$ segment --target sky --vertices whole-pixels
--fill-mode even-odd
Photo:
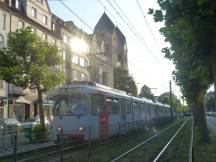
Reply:
[[[87,27],[89,26],[93,29],[96,24],[104,12],[108,15],[115,25],[117,25],[126,37],[128,49],[128,59],[129,71],[135,79],[137,85],[139,90],[145,84],[151,88],[153,93],[157,96],[165,92],[169,91],[169,80],[173,81],[172,82],[172,87],[173,91],[178,97],[181,95],[179,87],[175,85],[175,83],[172,79],[172,72],[175,68],[171,61],[165,58],[163,53],[161,53],[161,48],[169,46],[169,43],[165,42],[163,37],[159,31],[159,30],[163,25],[163,23],[155,23],[152,16],[148,14],[149,8],[159,9],[159,7],[156,0],[138,0],[144,14],[145,18],[144,18],[136,0],[61,0],[82,19],[86,22],[84,23],[82,22],[75,16],[57,0],[49,0],[50,9],[54,14],[67,21],[72,20],[77,27],[81,28],[89,34],[93,32],[93,31]],[[133,34],[135,33],[130,30],[137,31],[138,34]],[[128,27],[131,23],[134,27]],[[115,11],[112,7],[112,4],[116,9]],[[126,15],[127,19],[123,17]],[[121,8],[119,9],[116,4]],[[124,15],[120,12],[123,11]],[[88,24],[88,26],[84,24]]]

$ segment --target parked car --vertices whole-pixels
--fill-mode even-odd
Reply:
[[[34,121],[32,125],[34,126],[40,124],[40,117],[39,116],[35,116],[37,117],[34,119],[36,119],[35,122]],[[44,119],[45,125],[48,129],[50,126],[50,122],[47,118],[46,116]]]
[[[13,126],[20,127],[21,125],[21,124],[17,119],[13,118],[7,118],[9,119],[5,119],[4,122],[5,126],[9,127]]]
[[[4,134],[4,128],[2,124],[0,122],[0,135]]]
[[[1,126],[0,131],[2,128],[2,134],[7,134],[7,133],[11,134],[12,132],[12,130],[18,132],[16,131],[20,131],[22,127],[21,128],[21,124],[17,119],[13,118],[10,118],[3,120],[0,125],[1,125],[0,128]]]

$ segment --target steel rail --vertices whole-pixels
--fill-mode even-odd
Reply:
[[[163,148],[161,151],[153,161],[154,162],[156,162],[161,156],[168,147],[173,140],[178,134],[182,129],[188,120],[188,119],[185,121],[184,122],[181,126],[173,136]]]
[[[158,136],[170,128],[177,124],[183,120],[185,120],[183,119],[181,120],[180,120],[174,123],[168,127],[164,129],[156,134],[152,136],[146,140],[143,141],[129,150],[121,154],[110,161],[108,162],[114,162],[120,159],[131,152],[138,148],[149,141]]]
[[[18,160],[18,162],[23,162],[32,160],[39,159],[39,158],[51,155],[58,153],[60,153],[60,150],[57,148],[58,149],[54,150],[41,154],[25,158],[26,159]],[[87,143],[83,143],[81,144],[72,146],[66,147],[63,148],[64,151],[75,149],[76,151],[76,149],[78,150],[82,148],[83,148],[83,147],[88,145]]]
[[[193,158],[193,142],[194,130],[193,132],[194,128],[193,130],[194,125],[193,121],[194,123],[193,118],[193,116],[191,116],[192,123],[191,124],[191,138],[189,152],[189,162],[193,162],[194,161]]]

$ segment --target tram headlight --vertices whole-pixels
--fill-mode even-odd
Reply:
[[[84,130],[84,127],[80,126],[82,127],[78,127],[80,128],[78,129],[80,132],[84,132],[85,128]]]
[[[58,127],[56,131],[57,133],[61,133],[62,129],[61,127]]]

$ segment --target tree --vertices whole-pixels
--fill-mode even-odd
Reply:
[[[139,95],[141,97],[145,97],[145,98],[153,100],[153,95],[150,88],[146,85],[142,85],[144,86],[142,87]]]
[[[182,106],[180,102],[180,100],[178,100],[176,95],[173,93],[172,94],[172,105],[175,110],[175,111],[180,112],[183,110],[181,108]],[[170,92],[166,92],[162,94],[158,97],[158,101],[164,104],[166,104],[170,105]]]
[[[204,106],[203,102],[206,91],[212,83],[212,82],[216,83],[216,58],[215,52],[216,46],[216,32],[215,28],[216,22],[216,15],[215,17],[216,9],[215,1],[203,0],[180,0],[176,1],[164,0],[157,0],[162,10],[155,10],[150,9],[150,14],[154,14],[155,22],[161,21],[165,21],[165,26],[160,29],[161,33],[165,36],[165,41],[169,41],[172,47],[167,47],[163,49],[166,57],[174,62],[176,69],[173,74],[176,83],[180,86],[183,93],[189,105],[193,108],[195,124],[197,125],[200,133],[200,143],[208,142],[209,138],[208,131],[206,126],[206,122],[204,110]],[[211,66],[208,64],[211,63]]]
[[[61,57],[58,52],[58,48],[54,44],[50,44],[45,41],[43,41],[34,33],[33,33],[31,27],[26,27],[28,28],[16,30],[16,32],[12,32],[8,34],[8,38],[7,47],[0,50],[0,78],[8,82],[20,87],[25,88],[29,88],[31,89],[36,88],[38,93],[38,97],[39,111],[41,124],[45,130],[44,119],[43,102],[42,93],[53,88],[59,84],[63,81],[63,73],[59,71],[54,67],[57,65],[61,65],[62,61]]]
[[[114,69],[114,88],[125,91],[128,93],[130,93],[134,96],[137,96],[137,87],[133,78],[129,73],[128,70],[125,69],[121,67],[118,67]]]

